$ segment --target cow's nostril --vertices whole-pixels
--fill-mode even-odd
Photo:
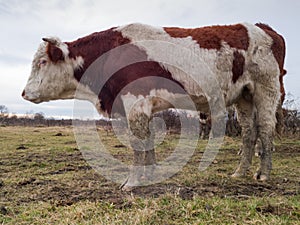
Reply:
[[[25,90],[23,90],[22,95],[23,98],[25,95]]]

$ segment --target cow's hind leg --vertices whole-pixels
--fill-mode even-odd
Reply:
[[[272,161],[271,154],[273,147],[273,141],[275,132],[276,118],[276,111],[278,99],[278,94],[276,91],[272,91],[268,89],[261,85],[257,87],[259,95],[255,96],[255,100],[257,109],[258,133],[258,137],[260,138],[262,145],[262,149],[260,157],[261,162],[260,167],[257,171],[254,176],[255,179],[263,181],[268,180],[269,178],[272,167]]]
[[[243,97],[241,97],[236,105],[238,116],[238,120],[242,129],[242,137],[241,158],[240,163],[238,167],[232,177],[240,177],[246,175],[247,172],[252,162],[252,158],[254,154],[254,148],[256,141],[257,137],[257,133],[255,121],[255,108],[253,103],[252,98],[247,98]]]

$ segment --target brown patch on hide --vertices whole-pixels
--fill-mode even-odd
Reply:
[[[226,42],[230,47],[245,50],[247,50],[249,46],[249,39],[247,29],[241,24],[235,24],[237,25],[221,26],[212,26],[200,28],[189,29],[173,27],[167,27],[163,29],[172,37],[177,38],[184,38],[189,36],[193,38],[199,44],[201,48],[211,49],[215,49],[219,50],[222,46],[222,41]]]
[[[99,97],[101,100],[101,104],[102,110],[106,111],[110,114],[112,111],[117,112],[123,114],[123,104],[119,94],[126,94],[129,92],[135,96],[142,95],[144,96],[149,95],[150,91],[154,89],[158,90],[161,89],[165,89],[170,92],[177,93],[184,93],[183,87],[180,83],[173,79],[171,73],[163,68],[158,62],[150,61],[141,62],[129,65],[123,68],[110,77],[101,90]],[[170,82],[167,82],[168,80],[175,83],[175,85],[170,85]],[[178,87],[181,87],[181,90],[178,90]],[[135,81],[137,81],[131,85],[130,84]],[[160,78],[166,78],[164,79],[157,79]]]
[[[280,75],[279,79],[280,83],[281,99],[281,104],[283,103],[285,96],[285,91],[283,81],[283,77],[286,73],[286,71],[284,68],[284,62],[286,49],[285,44],[284,38],[270,27],[271,26],[261,23],[257,23],[256,26],[262,29],[266,33],[273,39],[273,43],[271,47],[272,52],[278,64],[280,71]]]
[[[62,50],[56,46],[50,43],[48,43],[46,52],[47,52],[49,58],[52,62],[57,63],[58,61],[62,61],[64,60],[64,56]]]
[[[82,38],[80,38],[72,42],[65,42],[68,46],[69,52],[69,57],[74,59],[78,56],[80,56],[84,59],[84,63],[83,67],[75,71],[74,74],[75,78],[79,81],[86,70],[96,59],[105,53],[112,49],[130,42],[130,39],[124,38],[120,32],[114,30],[113,28],[107,30],[99,32],[96,32]]]
[[[175,87],[170,87],[169,83],[165,83],[156,77],[165,78],[174,82],[182,88],[181,84],[173,79],[171,73],[162,67],[158,62],[148,61],[148,57],[147,54],[136,46],[131,44],[129,39],[124,38],[120,32],[116,31],[113,28],[108,30],[92,34],[83,38],[81,38],[73,42],[66,43],[69,47],[70,52],[69,56],[74,59],[78,56],[82,57],[84,61],[84,66],[76,71],[74,73],[75,78],[82,83],[88,86],[93,92],[99,96],[99,100],[101,100],[101,109],[111,115],[112,109],[120,114],[124,114],[123,104],[119,94],[125,94],[128,92],[137,96],[140,95],[148,95],[151,89],[166,89],[170,91]],[[118,54],[111,52],[105,55],[105,58],[102,63],[97,63],[97,66],[85,73],[88,67],[99,57],[111,50],[124,44],[128,44],[117,53]],[[124,93],[124,88],[134,81],[135,81],[141,78],[146,79],[131,88]],[[176,91],[178,92],[178,87]]]
[[[237,83],[236,82],[243,73],[244,71],[245,62],[245,59],[243,55],[237,51],[234,52],[234,57],[232,67],[232,75],[233,73],[232,79],[233,83]]]

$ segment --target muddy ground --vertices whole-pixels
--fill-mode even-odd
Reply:
[[[248,199],[254,197],[299,196],[300,190],[300,144],[293,140],[285,140],[276,145],[276,150],[273,154],[274,162],[271,180],[267,182],[259,182],[252,179],[252,175],[239,179],[232,179],[230,176],[239,161],[238,150],[238,140],[227,139],[213,164],[203,173],[198,171],[199,159],[201,155],[201,150],[190,160],[183,170],[165,182],[143,187],[138,187],[129,193],[120,190],[119,185],[105,179],[102,175],[97,173],[85,160],[82,154],[77,147],[71,129],[64,129],[48,131],[44,127],[39,129],[29,130],[27,134],[19,136],[21,132],[17,130],[2,132],[0,136],[2,143],[2,149],[0,163],[0,213],[4,215],[10,213],[9,210],[14,210],[13,214],[17,213],[18,206],[38,202],[47,202],[57,207],[73,205],[81,201],[100,202],[107,202],[120,209],[132,207],[130,200],[132,196],[144,198],[158,198],[168,193],[185,200],[191,200],[198,196],[210,198],[214,197],[239,199]],[[131,157],[127,155],[128,150],[125,146],[116,142],[109,135],[104,137],[110,138],[110,147],[120,153],[115,156],[124,161]],[[258,206],[257,211],[273,213],[279,213],[275,207],[266,205],[262,208]],[[258,159],[254,159],[253,173],[258,163]],[[287,205],[284,210],[290,210]]]
[[[119,185],[106,180],[101,174],[96,173],[86,162],[81,153],[77,148],[74,141],[65,141],[65,137],[61,134],[56,136],[57,142],[61,142],[64,146],[69,145],[69,150],[54,153],[50,151],[34,151],[32,147],[20,143],[19,149],[17,146],[14,156],[2,157],[0,161],[1,168],[0,172],[2,177],[0,185],[1,200],[2,204],[9,202],[14,202],[14,204],[19,204],[37,201],[47,201],[52,202],[58,205],[70,205],[82,200],[99,201],[108,201],[113,203],[118,206],[123,207],[128,195],[132,194],[143,197],[157,197],[167,192],[176,194],[184,199],[191,199],[195,196],[214,196],[240,198],[248,198],[252,196],[277,196],[281,195],[288,196],[298,195],[300,190],[300,184],[299,173],[300,161],[297,168],[291,168],[286,171],[281,171],[279,175],[272,174],[272,179],[267,182],[258,182],[251,179],[251,176],[241,179],[234,179],[230,178],[230,169],[234,168],[236,162],[228,168],[228,164],[232,163],[232,158],[239,159],[236,155],[237,149],[233,148],[224,148],[218,157],[219,159],[205,175],[196,177],[198,180],[186,180],[181,183],[176,178],[184,175],[182,174],[193,170],[195,174],[200,172],[196,170],[198,164],[197,160],[191,160],[188,165],[192,169],[188,169],[163,183],[137,188],[130,193],[125,193],[119,189]],[[300,149],[297,145],[282,144],[276,147],[275,158],[280,157],[290,157],[299,160]],[[127,151],[124,145],[113,145],[117,148],[123,148]],[[34,171],[35,166],[37,168],[36,172],[26,174],[26,172]],[[6,173],[9,174],[9,179],[4,178]],[[56,169],[53,168],[58,164],[62,165]],[[293,171],[293,174],[288,175],[289,171]]]

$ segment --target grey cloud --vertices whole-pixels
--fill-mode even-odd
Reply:
[[[287,58],[286,69],[292,73],[285,76],[286,89],[296,96],[300,96],[299,84],[300,80],[299,73],[300,69],[298,56],[300,49],[298,42],[299,32],[295,24],[300,20],[300,15],[298,11],[300,7],[300,1],[288,0],[284,1],[272,0],[255,0],[249,1],[229,0],[168,0],[164,1],[158,0],[147,1],[131,0],[107,1],[87,0],[81,1],[77,0],[56,0],[40,1],[36,0],[28,1],[11,0],[9,1],[0,1],[0,25],[1,29],[0,42],[0,75],[3,77],[8,68],[17,65],[30,66],[32,57],[43,37],[51,35],[59,37],[63,40],[70,41],[87,34],[114,26],[121,25],[132,22],[140,22],[160,26],[184,26],[193,27],[216,24],[226,24],[247,21],[252,23],[261,21],[268,23],[282,34],[283,34],[287,42]],[[11,96],[6,104],[10,105],[21,104],[20,93],[20,85],[12,83],[10,87],[0,83],[0,96],[4,96],[8,88],[15,90],[10,90]],[[43,111],[55,114],[58,108],[49,109],[44,107],[57,103],[57,102],[40,105],[26,104],[27,109],[31,107],[36,111]],[[18,82],[25,82],[27,78],[22,77]],[[60,105],[62,109],[69,113],[68,109]],[[23,70],[19,74],[25,74]],[[10,80],[10,76],[4,79]],[[22,110],[21,106],[18,110]]]

